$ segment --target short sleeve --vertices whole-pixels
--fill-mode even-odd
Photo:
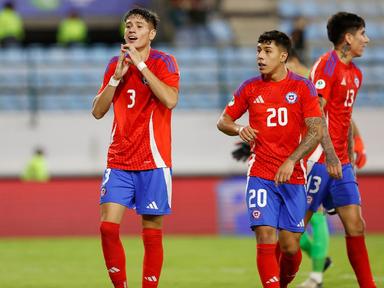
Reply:
[[[164,54],[166,55],[162,55],[161,68],[158,74],[153,71],[160,80],[169,86],[179,89],[179,85],[180,75],[178,65],[175,58],[172,55],[168,54]]]
[[[248,92],[250,83],[246,81],[235,91],[233,97],[229,103],[227,105],[225,109],[225,113],[229,115],[233,120],[237,120],[239,118],[245,113],[248,108],[248,95],[247,90]]]
[[[101,85],[97,94],[101,93],[103,90],[108,84],[110,79],[114,73],[115,71],[118,60],[118,56],[114,57],[110,60],[106,69],[104,73],[104,76],[103,81]]]
[[[317,91],[314,85],[311,81],[307,80],[304,80],[301,97],[302,97],[302,107],[304,118],[315,117],[321,117],[322,115],[317,95]]]
[[[320,96],[327,100],[331,97],[330,96],[334,79],[333,75],[337,61],[332,58],[333,54],[331,54],[329,59],[321,58],[316,62],[312,68],[310,75],[310,79],[314,84],[318,94]]]

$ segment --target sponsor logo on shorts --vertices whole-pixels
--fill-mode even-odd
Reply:
[[[106,193],[106,188],[104,187],[102,187],[101,192],[101,197],[103,197]]]
[[[261,212],[257,210],[254,210],[252,213],[253,217],[256,219],[260,218],[261,214]]]
[[[146,206],[147,209],[151,209],[158,210],[158,207],[155,201],[150,202],[152,203],[148,203],[150,204]]]

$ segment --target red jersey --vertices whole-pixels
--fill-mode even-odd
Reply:
[[[111,137],[111,141],[108,152],[107,167],[126,170],[146,170],[165,167],[171,167],[171,110],[162,104],[158,98],[154,95],[140,71],[134,65],[130,65],[128,71],[121,80],[114,94],[113,102],[114,118]],[[171,55],[152,49],[151,49],[149,57],[145,62],[148,67],[161,81],[170,86],[179,88],[179,73],[177,64],[175,58]],[[98,93],[100,93],[107,85],[115,70],[119,58],[114,56],[111,60],[105,72],[103,83]]]
[[[324,110],[328,123],[328,128],[331,139],[337,155],[342,164],[349,163],[348,150],[348,132],[351,121],[353,105],[362,82],[362,73],[352,62],[347,65],[340,61],[334,49],[320,57],[311,70],[310,78],[315,85],[319,96],[323,97],[327,102]],[[324,163],[325,159],[322,147],[320,145],[312,154],[309,159],[313,161]]]
[[[264,81],[261,76],[247,80],[236,91],[232,100],[227,106],[225,112],[234,120],[239,119],[248,109],[249,113],[249,125],[253,128],[259,131],[256,139],[252,146],[252,151],[256,154],[250,161],[250,166],[249,175],[263,178],[269,180],[273,180],[278,169],[281,165],[294,151],[299,145],[301,138],[301,132],[305,124],[304,119],[308,117],[321,117],[320,108],[318,102],[316,90],[313,84],[309,80],[289,71],[286,78],[278,82]],[[296,164],[291,178],[289,183],[294,184],[305,184],[305,174],[304,167],[301,161]]]

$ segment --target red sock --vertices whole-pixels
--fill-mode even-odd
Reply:
[[[162,267],[163,259],[162,234],[162,230],[158,229],[154,229],[144,228],[142,233],[142,237],[145,251],[143,265],[143,271],[142,288],[154,288],[158,287],[158,283],[160,276]]]
[[[285,253],[281,253],[280,264],[280,274],[281,288],[285,288],[295,277],[301,263],[302,257],[301,250],[299,249],[297,253],[293,255],[289,255]]]
[[[280,263],[281,250],[280,249],[279,240],[276,244],[275,255],[277,262],[278,263]]]
[[[365,288],[375,288],[376,286],[371,271],[370,264],[366,247],[365,242],[365,236],[346,236],[347,253],[348,253],[349,260],[355,272],[360,287]]]
[[[276,244],[257,244],[257,266],[259,274],[263,287],[274,288],[279,288],[279,269],[275,254]]]
[[[126,278],[125,257],[125,253],[119,235],[119,229],[120,225],[115,223],[107,222],[101,222],[100,230],[101,234],[102,246],[104,257],[109,276],[114,285],[115,288],[126,288],[127,286]]]

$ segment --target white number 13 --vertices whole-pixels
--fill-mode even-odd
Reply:
[[[131,108],[134,107],[135,103],[135,101],[136,91],[133,89],[129,89],[127,90],[127,94],[128,94],[131,101],[132,102],[128,104],[127,107],[127,108]]]

